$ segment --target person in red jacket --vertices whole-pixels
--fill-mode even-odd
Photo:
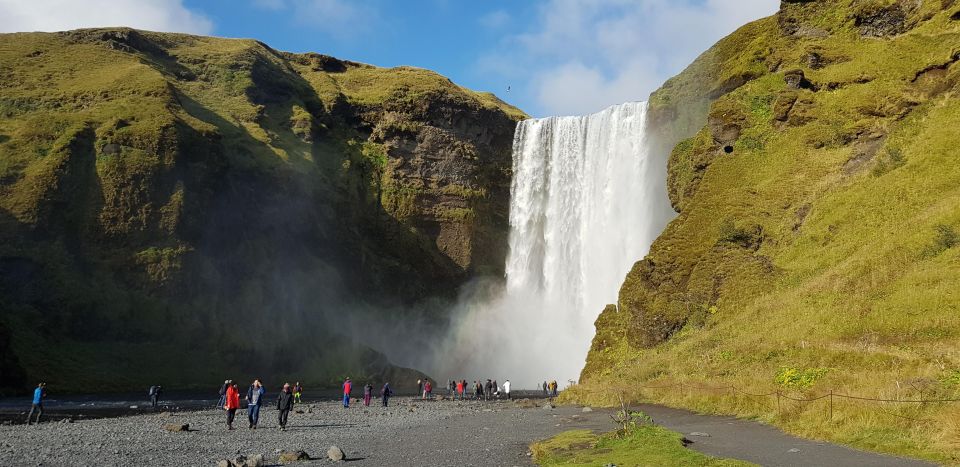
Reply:
[[[227,424],[228,430],[233,430],[232,424],[235,417],[236,411],[240,408],[239,391],[238,385],[230,380],[226,393],[224,408],[227,414]]]
[[[432,387],[433,387],[431,382],[429,379],[425,381],[423,389],[423,395],[422,399],[432,399]]]
[[[350,396],[352,389],[352,382],[348,376],[343,384],[343,404],[344,408],[349,408]]]
[[[454,395],[454,399],[455,401],[458,396],[460,400],[463,400],[465,387],[464,388],[465,381],[461,380],[457,380],[459,381],[456,381],[456,391]]]

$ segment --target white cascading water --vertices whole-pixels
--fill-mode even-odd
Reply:
[[[510,249],[506,265],[506,291],[491,303],[465,303],[453,342],[457,350],[443,367],[443,373],[455,375],[468,371],[464,377],[509,379],[518,387],[535,387],[544,380],[577,380],[594,333],[594,321],[606,304],[615,303],[620,285],[635,261],[642,258],[669,218],[664,185],[666,164],[649,156],[645,132],[646,103],[625,103],[588,116],[533,119],[518,123],[514,141],[510,220]]]

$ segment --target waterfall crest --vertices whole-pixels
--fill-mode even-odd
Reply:
[[[494,301],[468,305],[457,328],[456,347],[471,354],[466,358],[450,359],[464,368],[450,368],[452,375],[467,370],[467,376],[508,378],[524,387],[533,387],[544,379],[577,380],[594,333],[594,321],[606,304],[615,303],[620,285],[635,261],[643,257],[665,223],[665,164],[650,157],[646,132],[646,103],[625,103],[588,116],[531,119],[518,123],[513,146],[513,177],[511,193],[509,252],[506,264],[506,288]]]

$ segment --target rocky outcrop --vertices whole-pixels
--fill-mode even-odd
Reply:
[[[158,377],[172,381],[167,388],[201,379],[212,370],[288,375],[298,368],[282,357],[296,349],[302,360],[333,374],[393,372],[381,356],[358,347],[346,324],[354,310],[390,309],[414,319],[437,318],[437,309],[417,304],[454,297],[460,284],[480,274],[502,275],[506,244],[512,132],[523,113],[492,96],[463,89],[434,72],[408,67],[384,69],[322,55],[281,53],[260,42],[119,29],[93,29],[60,33],[0,35],[0,117],[0,241],[0,327],[17,330],[12,357],[0,363],[27,369],[30,381],[55,376],[73,389],[96,390],[108,380],[82,369],[113,358],[109,373],[137,390]],[[81,362],[36,356],[30,349],[44,347],[55,355],[75,345],[90,349]],[[243,335],[239,327],[259,330],[255,339]],[[69,73],[44,73],[53,66],[73,70]],[[329,383],[318,370],[315,385]]]
[[[682,334],[684,341],[708,346],[710,328],[728,319],[747,327],[755,324],[722,317],[726,309],[738,316],[747,310],[761,317],[759,297],[783,297],[811,276],[791,274],[830,274],[840,264],[823,264],[814,272],[801,265],[800,245],[830,248],[843,235],[836,224],[820,218],[822,232],[811,233],[811,218],[822,212],[849,212],[836,198],[877,188],[872,178],[906,176],[908,145],[916,158],[937,158],[927,148],[942,144],[916,138],[917,132],[931,131],[953,115],[958,79],[955,50],[960,47],[951,31],[952,2],[873,1],[834,2],[812,0],[783,2],[778,15],[749,24],[721,41],[650,97],[655,144],[672,149],[668,172],[669,196],[679,215],[626,277],[616,305],[607,306],[596,322],[597,331],[581,381],[606,381],[619,371],[655,374],[660,369],[644,367],[634,356],[656,346],[667,356],[674,347],[661,345]],[[915,229],[914,222],[926,222],[880,206],[872,207],[904,229]],[[860,244],[867,235],[875,246],[890,244],[848,225],[848,241]],[[863,287],[893,290],[893,284],[872,282]],[[866,223],[869,215],[849,213]],[[942,112],[931,110],[939,105],[952,109]],[[721,340],[737,333],[726,330]],[[873,250],[859,252],[866,256],[877,254]],[[919,197],[903,195],[921,204]]]

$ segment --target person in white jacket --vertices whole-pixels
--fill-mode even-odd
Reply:
[[[506,380],[503,384],[503,388],[506,395],[507,399],[511,398],[510,394],[511,388],[511,384],[509,380]]]

